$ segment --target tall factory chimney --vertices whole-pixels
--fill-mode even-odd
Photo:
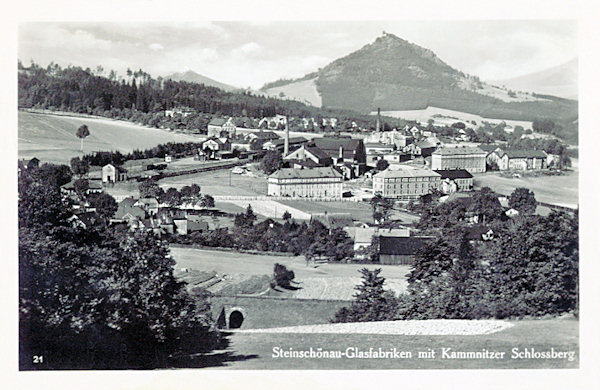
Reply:
[[[288,117],[286,114],[285,121],[285,132],[284,151],[284,157],[288,155],[289,153],[289,132]]]
[[[377,113],[376,129],[376,133],[377,132],[381,131],[380,112],[380,108],[378,106]]]

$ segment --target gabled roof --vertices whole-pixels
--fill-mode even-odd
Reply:
[[[140,198],[138,202],[145,205],[154,206],[158,206],[159,203],[156,198],[151,198],[151,197],[149,198]]]
[[[353,223],[352,215],[349,213],[337,213],[331,214],[311,214],[311,221],[316,220],[320,222],[325,226],[330,229],[337,228],[342,228],[347,226],[351,226]]]
[[[331,167],[320,167],[318,168],[303,169],[291,168],[283,168],[275,172],[269,176],[269,178],[288,179],[315,178],[342,178],[343,176],[337,171]]]
[[[128,197],[124,199],[119,203],[119,206],[128,207],[133,207],[134,204],[137,203],[137,199],[130,197]]]
[[[542,150],[504,150],[500,153],[500,157],[506,155],[510,158],[546,158],[548,154]]]
[[[452,170],[436,170],[434,171],[440,174],[442,179],[446,179],[447,178],[452,180],[457,179],[464,179],[473,178],[473,175],[467,171],[463,169],[456,169]]]
[[[488,154],[494,151],[500,147],[499,145],[493,144],[481,144],[477,147],[484,151],[488,153]]]
[[[257,139],[266,140],[270,140],[279,139],[280,137],[275,133],[271,131],[260,131],[257,133],[252,133],[253,135],[257,137]]]
[[[429,138],[426,139],[421,141],[420,141],[415,144],[416,146],[422,149],[425,148],[433,148],[437,146],[437,141]]]
[[[468,155],[472,154],[487,155],[486,152],[477,147],[446,147],[435,150],[432,154],[439,155]]]
[[[440,174],[427,168],[424,168],[407,165],[396,165],[374,175],[373,178],[397,178],[420,177],[440,177]]]
[[[102,187],[102,183],[98,180],[87,180],[89,185],[88,190],[100,190],[104,187]],[[75,190],[74,185],[74,183],[79,179],[74,179],[70,181],[70,182],[63,185],[60,187],[66,190]]]
[[[325,152],[331,157],[338,157],[340,146],[343,150],[343,158],[348,159],[353,158],[355,152],[364,147],[363,141],[359,139],[345,138],[336,138],[325,137],[321,138],[317,138],[313,139],[315,146],[316,146]]]
[[[305,146],[305,149],[309,152],[315,156],[319,159],[325,159],[329,158],[329,155],[324,151],[318,147],[314,146]]]
[[[419,249],[420,249],[429,241],[433,239],[429,237],[401,237],[381,236],[379,239],[380,245],[380,249],[379,251],[380,255],[403,255],[408,256],[415,255]]]
[[[146,213],[141,207],[135,206],[130,207],[124,206],[120,203],[119,206],[114,216],[114,219],[123,219],[125,216],[130,215],[135,218],[139,218],[141,219],[145,218],[146,214]]]
[[[220,118],[213,118],[209,123],[209,125],[218,126],[223,126],[227,121],[226,119]]]

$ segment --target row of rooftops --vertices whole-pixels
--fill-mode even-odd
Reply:
[[[315,168],[304,169],[300,168],[284,168],[280,169],[269,176],[269,178],[284,179],[305,179],[328,178],[342,179],[343,175],[332,167],[317,167]]]

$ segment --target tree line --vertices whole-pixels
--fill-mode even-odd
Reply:
[[[547,216],[535,215],[535,200],[532,192],[526,189],[516,189],[509,199],[510,205],[520,211],[519,215],[510,219],[502,217],[499,206],[486,189],[475,202],[483,206],[478,212],[492,230],[494,238],[488,241],[473,240],[466,218],[470,207],[458,202],[449,202],[426,208],[419,226],[437,238],[427,244],[417,253],[408,278],[407,293],[397,296],[384,288],[385,279],[379,275],[380,270],[362,269],[363,281],[358,287],[353,303],[339,311],[331,321],[338,322],[369,321],[407,319],[464,319],[536,317],[570,312],[578,315],[578,280],[579,274],[578,213],[571,214],[554,210]]]
[[[119,227],[110,226],[102,219],[92,226],[85,229],[72,225],[69,200],[61,196],[59,185],[69,178],[65,168],[45,165],[22,171],[19,180],[19,360],[21,369],[136,369],[202,366],[202,362],[190,356],[212,350],[220,339],[214,330],[208,302],[203,299],[189,295],[183,283],[176,280],[173,274],[174,260],[170,258],[168,244],[149,233],[141,231],[133,233]]]
[[[317,260],[332,261],[338,262],[350,259],[354,256],[353,243],[347,233],[342,228],[334,228],[330,229],[317,220],[313,220],[308,223],[304,221],[300,223],[294,221],[288,213],[284,215],[284,223],[268,219],[257,223],[257,217],[249,204],[245,212],[238,213],[234,217],[234,225],[230,232],[225,228],[212,230],[205,232],[196,232],[183,236],[172,235],[169,239],[176,243],[216,247],[232,248],[238,250],[249,250],[292,253],[296,256],[303,255],[308,262]]]
[[[318,127],[312,131],[325,131],[322,118],[335,116],[338,120],[338,129],[353,130],[353,122],[361,128],[374,128],[374,118],[368,115],[346,110],[334,110],[314,107],[292,100],[283,100],[252,93],[248,91],[229,92],[213,87],[195,83],[179,82],[159,77],[155,79],[143,71],[131,72],[128,77],[119,80],[113,72],[107,77],[98,72],[73,66],[63,68],[53,63],[44,68],[35,63],[26,68],[19,60],[18,67],[18,107],[48,109],[90,114],[131,121],[154,127],[182,128],[191,130],[205,129],[211,118],[224,116],[257,118],[272,117],[278,114],[298,118],[317,118]],[[176,107],[189,107],[196,111],[190,115],[170,117],[165,117],[164,111]],[[402,127],[406,122],[400,119],[386,117],[385,120],[395,127]]]

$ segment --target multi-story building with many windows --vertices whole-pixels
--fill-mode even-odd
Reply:
[[[335,198],[337,199],[342,197],[342,184],[343,178],[341,173],[331,167],[303,168],[283,168],[272,174],[268,178],[268,196],[275,196],[298,197],[307,198]]]
[[[431,169],[436,170],[445,170],[464,169],[472,173],[486,172],[486,152],[476,147],[445,147],[436,150],[431,154],[432,158]]]
[[[399,165],[389,168],[373,176],[373,188],[374,194],[380,194],[386,198],[392,198],[400,200],[410,200],[417,199],[421,196],[429,193],[434,189],[439,189],[441,185],[441,175],[429,169],[405,165]]]

